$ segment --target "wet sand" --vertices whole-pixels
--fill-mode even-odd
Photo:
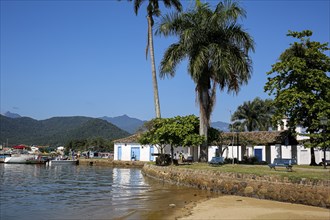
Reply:
[[[219,220],[223,219],[225,220],[229,219],[260,220],[280,220],[289,219],[300,220],[304,219],[309,220],[330,220],[330,209],[288,203],[244,197],[234,196],[221,196],[217,198],[213,198],[196,203],[176,211],[175,216],[171,219],[188,220],[197,220],[208,219]]]

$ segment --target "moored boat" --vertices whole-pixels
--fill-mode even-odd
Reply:
[[[44,164],[49,161],[49,159],[45,157],[41,157],[39,154],[39,156],[35,156],[35,157],[31,159],[27,159],[25,163],[28,164]]]
[[[5,157],[4,162],[5,163],[14,163],[23,164],[27,163],[27,160],[33,160],[35,157],[35,155],[27,154],[13,154],[9,157]]]

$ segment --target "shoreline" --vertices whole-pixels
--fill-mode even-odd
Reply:
[[[79,158],[79,163],[80,165],[97,166],[109,166],[113,167],[130,168],[142,168],[146,163],[147,162],[141,161],[119,161],[111,159],[105,158],[99,159],[101,158]]]
[[[165,182],[173,184],[186,186],[212,192],[218,193],[224,195],[231,195],[255,198],[259,199],[283,202],[288,204],[292,203],[325,208],[330,208],[330,181],[328,180],[312,181],[314,180],[293,181],[288,178],[282,178],[275,175],[272,176],[262,175],[233,173],[207,170],[198,170],[182,168],[179,169],[174,166],[166,167],[160,167],[149,164],[145,164],[142,170],[143,175]]]
[[[183,206],[172,207],[168,207],[167,216],[162,216],[161,219],[193,220],[208,219],[224,220],[231,219],[244,219],[259,220],[266,219],[273,220],[296,219],[317,220],[330,219],[330,194],[329,181],[310,181],[306,180],[298,182],[285,179],[279,179],[273,176],[259,176],[242,174],[196,171],[189,169],[183,169],[177,170],[174,166],[166,167],[159,167],[148,164],[138,163],[135,161],[126,161],[114,162],[110,160],[104,163],[100,163],[100,161],[94,161],[93,165],[108,165],[116,167],[141,167],[143,175],[150,177],[159,181],[177,185],[182,185],[205,191],[218,193],[217,196],[206,197],[195,200],[187,200]]]
[[[330,219],[330,210],[325,208],[316,207],[305,205],[288,203],[268,200],[237,196],[227,195],[223,195],[216,198],[212,198],[198,202],[195,206],[189,206],[189,205],[182,210],[175,210],[174,219],[181,220],[195,220],[208,219],[212,220],[243,219],[260,220],[264,219],[275,220],[293,219],[320,220],[326,220]]]

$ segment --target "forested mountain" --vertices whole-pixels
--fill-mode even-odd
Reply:
[[[133,118],[130,117],[126,115],[122,115],[122,116],[113,117],[109,117],[105,116],[100,119],[102,119],[107,121],[128,132],[132,134],[136,133],[136,131],[147,121],[143,121],[139,119]]]
[[[25,144],[28,145],[63,145],[72,140],[100,137],[112,140],[128,136],[129,133],[104,120],[95,118],[75,116],[77,117],[56,117],[39,121],[28,117],[12,118],[0,115],[0,143],[2,144],[8,141],[9,145]]]
[[[138,129],[140,129],[146,121],[141,120],[136,118],[132,118],[126,115],[122,115],[122,116],[113,117],[109,117],[105,116],[100,119],[102,119],[107,121],[128,132],[132,134],[136,133]],[[230,130],[229,127],[230,124],[225,122],[217,121],[218,122],[213,122],[212,121],[211,126],[217,129],[222,131],[227,132]]]

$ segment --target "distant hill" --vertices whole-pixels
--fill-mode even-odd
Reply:
[[[211,127],[212,127],[225,132],[229,132],[230,131],[229,126],[231,124],[219,121],[217,122],[213,122],[211,123]]]
[[[105,116],[100,119],[102,119],[107,121],[128,132],[132,134],[133,134],[147,121],[143,121],[139,119],[133,118],[130,117],[126,115],[122,115],[122,116],[113,117],[109,117]],[[222,131],[228,132],[229,130],[229,123],[219,121],[217,122],[210,123],[212,127]]]
[[[21,116],[19,114],[10,112],[11,111],[8,111],[4,113],[4,116],[11,118],[20,118]]]
[[[105,116],[100,119],[102,119],[107,121],[128,132],[131,134],[133,134],[147,121],[143,121],[139,119],[133,118],[130,117],[126,115],[122,115],[122,116],[113,117],[109,117]]]
[[[78,116],[74,117],[56,117],[39,121],[28,117],[10,118],[0,114],[0,143],[5,143],[8,139],[10,145],[22,144],[33,145],[31,144],[42,145],[65,145],[68,141],[78,139],[84,139],[96,137],[100,137],[111,140],[129,136],[129,133],[106,121],[99,119],[87,117],[82,117]]]

